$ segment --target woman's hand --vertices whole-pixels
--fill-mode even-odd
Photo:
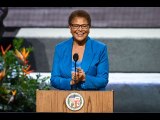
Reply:
[[[81,81],[85,81],[85,71],[84,73],[83,69],[79,68],[77,68],[76,76],[75,77],[75,72],[72,72],[72,79],[70,83],[72,85],[79,83]]]
[[[83,69],[79,68],[77,68],[77,77],[79,81],[85,81],[85,71],[84,73]]]

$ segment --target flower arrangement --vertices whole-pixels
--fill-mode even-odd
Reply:
[[[33,48],[29,47],[28,48],[24,47],[22,47],[24,40],[21,38],[16,38],[13,40],[13,44],[12,48],[14,49],[10,49],[12,45],[9,45],[5,50],[1,44],[0,47],[0,95],[0,112],[35,112],[36,110],[36,90],[38,89],[49,90],[50,88],[50,84],[47,84],[46,80],[50,77],[41,77],[40,73],[36,75],[36,78],[31,77],[30,74],[34,70],[31,70],[31,65],[29,65],[29,60],[28,62],[29,55]]]

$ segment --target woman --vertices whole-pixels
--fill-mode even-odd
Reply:
[[[109,66],[108,62],[107,47],[104,43],[95,40],[89,37],[88,35],[90,31],[91,24],[91,20],[90,16],[86,11],[82,10],[75,10],[77,11],[72,12],[68,20],[69,28],[72,35],[72,38],[71,38],[60,43],[56,45],[55,50],[51,75],[51,83],[53,87],[58,89],[65,90],[70,90],[74,89],[83,90],[104,90],[108,82]],[[77,52],[78,56],[78,62],[74,61],[73,57]],[[75,66],[75,62],[76,62],[77,67],[76,74],[74,71]]]

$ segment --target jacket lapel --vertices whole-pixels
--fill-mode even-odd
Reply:
[[[71,77],[71,73],[72,61],[72,50],[73,38],[71,38],[65,47],[64,51],[62,52],[64,52],[63,56],[64,54],[63,58],[64,56],[63,63],[63,67],[65,74],[69,77]]]
[[[94,56],[93,50],[90,38],[88,37],[86,44],[84,53],[81,66],[85,73],[89,72],[88,71]]]

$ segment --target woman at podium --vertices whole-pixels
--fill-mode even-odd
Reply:
[[[69,28],[72,35],[72,37],[59,43],[55,46],[53,61],[51,75],[51,79],[50,77],[51,84],[54,88],[62,90],[105,90],[106,85],[108,84],[109,66],[107,49],[107,45],[101,42],[90,37],[89,36],[91,25],[91,18],[88,12],[87,12],[83,10],[76,10],[71,13],[68,19]]]

